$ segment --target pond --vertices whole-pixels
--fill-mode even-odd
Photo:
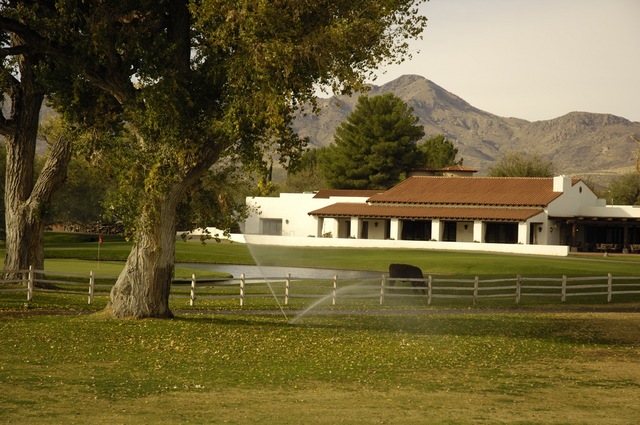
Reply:
[[[336,275],[341,279],[381,278],[382,272],[326,269],[313,268],[269,266],[241,265],[209,264],[202,263],[182,263],[175,266],[199,270],[213,271],[231,274],[235,278],[239,278],[244,273],[246,278],[285,278],[289,272],[293,277],[331,279]]]

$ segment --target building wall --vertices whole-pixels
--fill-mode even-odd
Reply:
[[[598,205],[598,198],[582,181],[572,186],[570,177],[562,176],[556,176],[554,179],[554,191],[562,191],[563,195],[550,203],[547,208],[547,212],[549,216],[569,216],[578,214],[580,208],[587,207],[594,207]]]
[[[402,240],[324,238],[298,237],[284,237],[261,235],[243,235],[247,244],[254,245],[301,246],[310,247],[357,248],[406,249],[445,250],[454,251],[468,251],[501,253],[547,255],[552,256],[566,256],[569,252],[569,246],[553,246],[514,244],[500,244],[465,242],[406,241]]]
[[[346,197],[314,198],[315,193],[283,193],[278,197],[246,197],[246,204],[253,210],[244,225],[244,234],[264,234],[261,220],[282,219],[282,236],[295,236],[300,237],[317,236],[319,230],[321,235],[330,232],[334,238],[338,234],[335,221],[324,220],[322,229],[318,229],[318,223],[315,217],[309,215],[308,212],[339,202],[359,202],[364,203],[369,198],[363,197]]]
[[[640,208],[628,206],[606,206],[582,181],[573,186],[570,177],[560,176],[554,178],[554,190],[563,194],[548,205],[544,212],[518,225],[517,243],[501,244],[486,243],[484,239],[487,224],[481,221],[460,221],[449,225],[455,225],[455,242],[443,242],[443,230],[447,220],[432,220],[431,241],[405,241],[398,238],[402,233],[403,221],[396,219],[391,220],[347,218],[331,218],[321,219],[311,216],[307,212],[340,202],[366,203],[367,197],[348,197],[314,198],[314,193],[284,193],[277,197],[249,197],[245,202],[255,210],[244,224],[244,235],[262,235],[264,231],[261,220],[281,220],[282,235],[277,243],[265,236],[272,243],[280,245],[295,244],[315,246],[357,246],[403,247],[407,246],[434,249],[488,250],[492,252],[541,253],[547,255],[563,255],[557,253],[569,248],[557,246],[565,241],[562,236],[561,222],[549,221],[548,216],[569,217],[582,215],[593,217],[640,217]],[[366,239],[361,239],[364,227],[368,230]],[[390,235],[385,231],[390,221]]]

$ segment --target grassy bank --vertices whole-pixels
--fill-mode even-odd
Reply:
[[[640,331],[635,314],[555,313],[551,314],[458,314],[309,316],[290,326],[281,316],[182,316],[175,320],[111,320],[98,316],[4,316],[0,322],[0,423],[32,424],[93,423],[161,424],[190,423],[368,424],[372,423],[439,424],[515,423],[520,424],[631,424],[640,419],[637,397],[640,387]]]
[[[640,255],[613,255],[606,257],[599,255],[574,255],[567,257],[554,257],[418,250],[400,249],[396,250],[378,249],[312,248],[299,247],[257,246],[234,243],[209,241],[205,245],[198,242],[185,242],[178,240],[176,244],[176,263],[254,264],[299,267],[313,267],[358,270],[386,271],[389,263],[407,263],[421,267],[425,274],[456,276],[513,276],[517,274],[532,276],[582,276],[612,273],[618,275],[637,275],[640,268]],[[96,262],[124,261],[130,252],[132,244],[119,237],[105,238],[104,244],[98,244],[97,237],[90,235],[51,234],[45,238],[45,255],[47,259],[75,259]]]
[[[2,292],[0,298],[0,423],[23,424],[95,423],[160,424],[192,423],[367,424],[374,423],[429,424],[628,424],[640,422],[640,329],[636,313],[622,312],[637,305],[637,301],[614,305],[618,312],[610,312],[611,305],[542,304],[514,309],[512,299],[503,305],[486,299],[475,309],[466,301],[426,307],[423,300],[408,300],[383,308],[354,301],[357,308],[321,305],[325,313],[297,316],[307,300],[281,315],[272,299],[253,299],[241,310],[236,300],[200,301],[205,307],[189,309],[187,300],[171,298],[171,309],[179,315],[175,320],[113,320],[100,313],[109,298],[97,296],[93,305],[87,305],[86,296],[49,292],[38,293],[33,304],[26,309],[23,293]],[[385,271],[391,261],[415,264],[428,273],[450,276],[570,275],[575,276],[614,274],[638,276],[637,257],[583,257],[558,258],[403,250],[335,250],[268,247],[178,241],[176,247],[179,262],[221,262],[302,266]],[[47,242],[47,270],[83,274],[87,268],[108,276],[117,274],[132,245],[124,240],[106,240],[100,247],[100,263],[97,269],[97,240],[54,239]],[[190,273],[188,268],[175,273]]]

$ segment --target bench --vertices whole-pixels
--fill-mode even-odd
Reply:
[[[600,243],[602,244],[597,244],[597,248],[599,251],[608,252],[617,251],[619,250],[619,246],[618,244],[608,243]]]

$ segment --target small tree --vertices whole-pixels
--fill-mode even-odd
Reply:
[[[444,135],[438,135],[428,139],[423,143],[419,144],[418,147],[425,157],[425,165],[426,167],[435,169],[453,165],[462,165],[463,159],[456,159],[458,153],[458,149],[454,147],[453,143],[446,139]]]
[[[306,151],[298,162],[295,167],[288,170],[286,181],[283,191],[288,192],[299,192],[320,190],[327,186],[322,175],[322,171],[320,165],[320,158],[328,148],[322,147],[323,148],[311,149]]]
[[[407,169],[421,163],[423,157],[416,144],[424,135],[424,127],[418,124],[418,118],[413,115],[413,109],[392,93],[370,97],[365,95],[360,96],[354,110],[336,130],[335,141],[327,150],[321,161],[323,174],[329,187],[340,189],[388,189],[402,180]]]
[[[508,152],[502,156],[496,164],[488,169],[488,175],[491,177],[552,177],[554,173],[552,161],[548,160],[537,154],[531,154],[523,152]]]
[[[640,201],[640,173],[632,172],[618,176],[611,180],[608,186],[607,195],[607,200],[610,200],[613,204],[624,205],[637,205]]]

